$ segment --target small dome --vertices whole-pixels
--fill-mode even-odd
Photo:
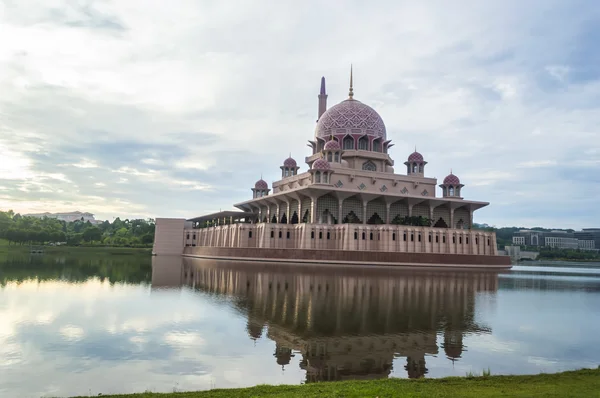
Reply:
[[[329,162],[326,159],[322,158],[318,158],[312,165],[312,169],[315,170],[326,171],[330,170],[330,166]]]
[[[331,139],[333,140],[328,141],[324,146],[324,150],[334,151],[338,150],[342,150],[341,149],[340,145],[337,140]]]
[[[451,173],[449,175],[444,178],[443,183],[445,185],[452,185],[457,186],[455,185],[460,185],[460,181],[458,177]]]
[[[419,152],[415,151],[408,157],[408,162],[412,163],[414,162],[418,163],[422,163],[424,162],[424,158],[423,157]]]
[[[295,168],[297,167],[297,163],[292,157],[288,157],[283,163],[283,166],[286,167],[291,168]]]
[[[255,185],[255,189],[262,190],[266,190],[268,189],[268,185],[267,182],[262,179],[261,179],[257,181]]]

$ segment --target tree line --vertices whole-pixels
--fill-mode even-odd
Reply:
[[[116,218],[113,222],[106,221],[96,224],[82,220],[68,222],[47,217],[41,218],[19,215],[10,210],[6,212],[0,211],[0,239],[5,239],[11,244],[64,244],[73,246],[86,245],[96,245],[134,247],[150,247],[154,241],[155,223],[153,219],[132,219],[134,220]]]

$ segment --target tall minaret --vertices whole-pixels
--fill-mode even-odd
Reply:
[[[317,122],[323,114],[327,109],[327,97],[325,85],[325,78],[323,77],[321,78],[320,93],[318,97],[319,101],[318,112],[318,117]]]

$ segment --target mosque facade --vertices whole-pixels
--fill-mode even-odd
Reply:
[[[281,163],[281,178],[270,185],[261,178],[251,188],[252,198],[234,205],[240,211],[226,211],[189,219],[158,219],[154,254],[182,254],[190,256],[338,262],[417,263],[511,266],[507,256],[498,256],[495,233],[472,229],[474,212],[490,203],[464,199],[463,194],[464,186],[458,176],[451,172],[440,182],[426,175],[427,160],[415,149],[401,166],[396,165],[388,153],[393,144],[388,137],[383,119],[373,108],[355,99],[351,74],[348,98],[327,109],[326,79],[322,78],[318,100],[318,116],[314,137],[307,142],[311,153],[304,160],[308,168],[303,172],[298,162],[290,156]],[[440,188],[442,196],[436,196],[436,187]]]

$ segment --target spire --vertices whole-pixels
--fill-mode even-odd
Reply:
[[[324,76],[321,78],[320,95],[325,95],[326,93],[325,79]]]
[[[352,65],[351,63],[350,80],[349,95],[349,99],[353,99],[353,72]]]

